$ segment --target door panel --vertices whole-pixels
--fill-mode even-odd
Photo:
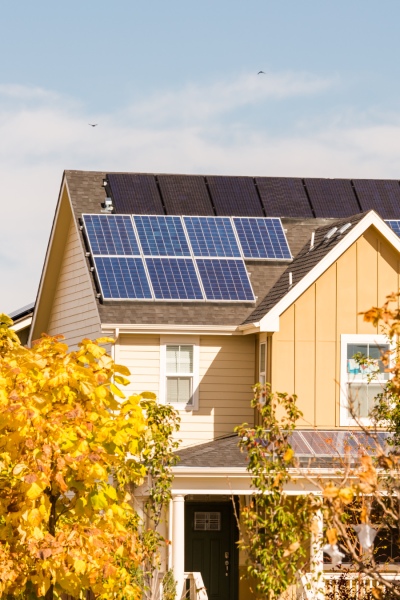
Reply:
[[[231,503],[205,503],[185,502],[185,572],[201,572],[209,600],[237,600],[238,578],[238,554],[235,542],[237,538],[237,531]],[[202,512],[207,513],[207,517],[202,520],[198,518],[198,527],[206,527],[210,529],[195,530],[195,512]],[[221,513],[220,530],[212,530],[215,525],[215,516],[208,513]],[[225,561],[229,562],[227,571]]]

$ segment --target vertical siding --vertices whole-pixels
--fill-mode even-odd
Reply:
[[[74,220],[71,219],[67,240],[59,274],[47,332],[49,335],[64,334],[67,343],[73,349],[83,337],[90,337],[94,338],[100,335],[100,322],[86,265]]]
[[[274,390],[298,394],[298,404],[304,415],[301,426],[333,427],[339,425],[340,369],[340,344],[341,334],[373,334],[379,332],[371,324],[363,321],[363,316],[358,314],[384,302],[387,295],[399,289],[399,255],[374,228],[370,228],[280,317],[280,331],[272,335],[272,385]]]

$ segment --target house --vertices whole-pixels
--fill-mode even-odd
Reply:
[[[71,349],[83,338],[110,334],[117,340],[110,350],[117,361],[131,368],[129,392],[153,391],[161,402],[171,402],[179,409],[181,418],[179,464],[174,470],[173,496],[164,533],[173,543],[167,560],[182,590],[185,573],[201,572],[210,600],[243,600],[252,597],[247,580],[238,580],[245,563],[235,546],[237,533],[230,495],[249,497],[252,492],[244,455],[239,452],[232,428],[244,422],[255,423],[250,403],[253,383],[270,381],[273,390],[295,393],[304,416],[297,434],[300,455],[326,458],[331,453],[324,439],[335,435],[339,444],[354,426],[346,407],[347,390],[356,390],[361,400],[360,414],[366,420],[376,390],[365,383],[350,359],[359,349],[374,358],[378,345],[387,342],[359,313],[384,302],[386,294],[399,289],[400,255],[400,185],[398,181],[231,177],[65,171],[63,178],[31,327],[30,341],[45,331],[51,335],[63,333]],[[295,487],[287,493],[299,493]]]
[[[9,316],[13,320],[13,324],[11,328],[16,332],[19,338],[22,345],[26,345],[28,341],[31,326],[35,303],[31,303],[17,310],[13,311]]]

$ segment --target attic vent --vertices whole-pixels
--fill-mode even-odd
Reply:
[[[342,235],[347,229],[351,227],[351,223],[348,223],[344,225],[339,229],[338,234],[338,235]]]
[[[221,512],[195,512],[194,519],[194,531],[203,531],[207,530],[212,531],[221,531]]]
[[[113,206],[112,199],[108,197],[106,197],[104,201],[104,207],[101,212],[110,213],[112,213],[113,209]]]
[[[336,226],[329,231],[328,232],[324,237],[324,239],[328,240],[335,234],[338,229]]]

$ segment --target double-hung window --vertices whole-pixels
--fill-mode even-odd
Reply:
[[[375,404],[377,395],[383,393],[389,378],[389,373],[385,372],[386,368],[382,361],[382,354],[392,349],[386,337],[381,335],[341,335],[341,425],[347,425],[356,424],[351,414],[349,407],[351,405],[354,411],[361,422],[367,424],[370,413]]]
[[[264,384],[266,383],[266,343],[261,343],[260,346],[260,350],[259,355],[260,359],[259,363],[259,383]]]
[[[161,340],[161,361],[160,370],[161,374],[160,397],[164,402],[175,405],[180,410],[198,410],[198,342],[196,339],[180,340],[172,339],[168,337]]]

